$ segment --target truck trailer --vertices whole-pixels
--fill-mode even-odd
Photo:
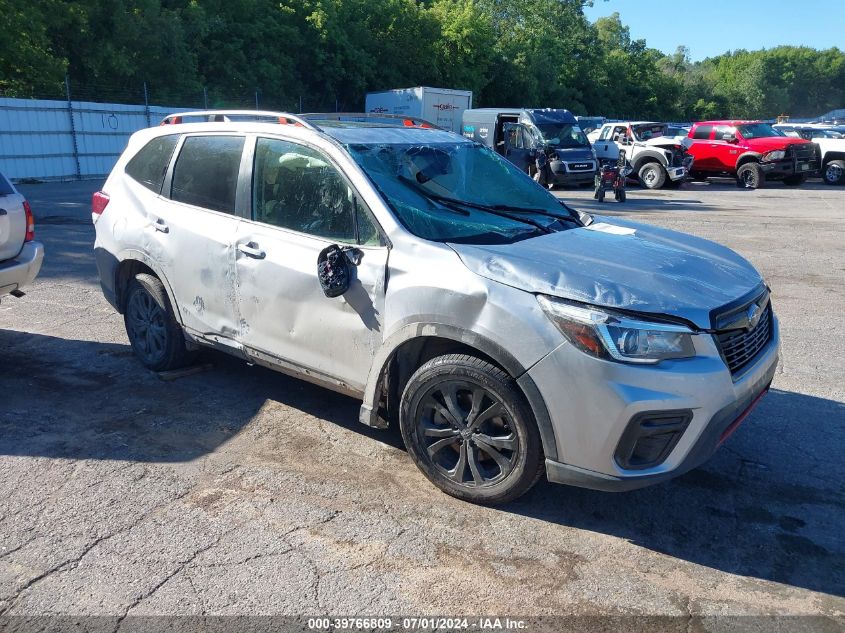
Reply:
[[[371,113],[404,115],[421,118],[446,130],[460,133],[463,112],[472,107],[472,91],[425,87],[409,88],[367,93],[364,110]]]

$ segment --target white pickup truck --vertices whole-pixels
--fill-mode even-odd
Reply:
[[[44,254],[43,244],[34,240],[34,220],[29,204],[8,180],[0,173],[0,299],[8,295],[18,297],[23,296],[22,288],[31,283],[40,270]]]
[[[819,148],[821,169],[820,174],[826,184],[833,185],[845,185],[845,130],[841,127],[837,128],[824,126],[816,124],[775,124],[774,127],[788,136],[803,138],[817,144]]]
[[[600,160],[614,161],[618,159],[620,149],[625,151],[627,161],[631,166],[633,175],[638,178],[641,186],[651,189],[657,189],[667,185],[671,187],[680,186],[686,179],[693,161],[687,150],[691,143],[690,139],[667,135],[669,126],[663,123],[639,121],[637,122],[615,122],[605,123],[601,128],[590,133],[588,137]]]

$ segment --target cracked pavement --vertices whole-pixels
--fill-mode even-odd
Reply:
[[[610,494],[540,483],[528,496],[503,508],[481,508],[436,492],[405,454],[397,430],[375,431],[357,423],[357,401],[214,352],[204,356],[213,369],[167,383],[141,368],[129,350],[120,316],[101,297],[93,261],[89,201],[97,182],[21,186],[31,202],[48,252],[41,275],[22,299],[4,298],[0,314],[0,615],[97,615],[113,617],[111,629],[120,630],[127,616],[166,615],[484,614],[545,615],[638,614],[680,616],[767,614],[845,617],[845,359],[845,332],[836,326],[845,307],[845,189],[813,184],[798,190],[777,185],[752,193],[724,184],[690,184],[678,191],[630,191],[628,204],[595,203],[586,189],[558,193],[580,208],[622,215],[718,240],[749,258],[768,279],[782,328],[783,360],[769,396],[708,464],[676,480],[637,492]]]

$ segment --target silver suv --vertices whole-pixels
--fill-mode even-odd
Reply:
[[[778,358],[778,326],[763,279],[746,260],[725,247],[695,237],[630,222],[592,217],[568,207],[496,153],[475,142],[413,120],[340,116],[216,111],[169,116],[160,127],[136,132],[93,204],[96,259],[105,296],[123,316],[133,350],[146,367],[159,371],[185,364],[195,349],[208,346],[362,399],[360,421],[375,428],[398,422],[409,453],[424,474],[446,493],[478,503],[502,503],[523,494],[545,473],[550,481],[606,490],[628,490],[670,478],[703,463],[737,426],[771,384]]]

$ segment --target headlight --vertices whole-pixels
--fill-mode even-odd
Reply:
[[[591,356],[632,363],[656,363],[662,360],[688,358],[695,356],[695,350],[692,338],[693,332],[684,326],[644,321],[602,311],[595,308],[575,305],[552,297],[538,295],[538,300],[543,310],[569,342]]]
[[[774,161],[781,160],[785,158],[785,150],[774,150],[769,152],[768,152],[763,155],[763,161]]]

